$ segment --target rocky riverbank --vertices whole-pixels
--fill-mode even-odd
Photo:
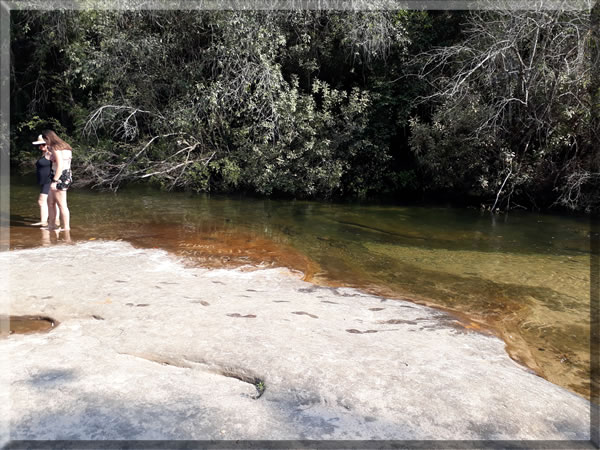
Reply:
[[[60,324],[49,333],[16,334],[0,339],[0,352],[10,369],[2,371],[2,441],[28,439],[294,439],[589,439],[589,402],[533,374],[509,358],[500,339],[463,328],[457,319],[441,311],[403,301],[372,296],[353,289],[320,287],[300,280],[301,275],[284,269],[212,270],[188,267],[162,250],[136,249],[123,242],[91,242],[1,253],[0,264],[11,267],[1,285],[3,302],[1,314],[48,316]]]

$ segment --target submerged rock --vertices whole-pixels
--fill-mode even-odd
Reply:
[[[302,281],[299,275],[284,269],[254,270],[212,270],[188,267],[162,250],[138,250],[123,242],[96,242],[0,253],[0,265],[10,265],[10,280],[1,280],[1,296],[10,299],[0,314],[45,315],[61,323],[49,334],[13,335],[0,339],[0,352],[10,369],[1,371],[2,393],[0,415],[3,441],[29,439],[368,439],[534,439],[538,440],[589,439],[589,401],[535,375],[509,358],[500,339],[462,328],[455,319],[437,310],[400,301],[387,301],[381,309],[381,299],[352,289],[319,287]],[[45,278],[31,268],[49,264],[60,269],[54,277]]]

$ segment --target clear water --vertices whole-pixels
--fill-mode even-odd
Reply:
[[[248,263],[267,266],[280,265],[303,271],[307,279],[319,283],[356,287],[387,296],[402,297],[455,312],[469,328],[492,331],[504,339],[511,356],[551,381],[589,397],[590,279],[589,219],[522,212],[496,217],[477,210],[434,207],[406,207],[375,204],[339,204],[304,201],[282,201],[226,196],[194,196],[182,193],[163,193],[148,189],[130,189],[114,194],[73,189],[68,195],[72,218],[71,241],[99,239],[122,239],[141,247],[161,247],[187,258],[190,263],[212,266],[237,266]],[[29,225],[38,221],[37,190],[32,179],[13,179],[11,187],[11,248],[16,249],[65,242],[65,233],[53,234]]]

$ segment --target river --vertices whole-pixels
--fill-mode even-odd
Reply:
[[[125,240],[138,247],[163,248],[184,258],[189,264],[213,267],[284,266],[304,272],[306,280],[321,284],[355,287],[389,297],[400,297],[453,312],[467,328],[494,333],[504,339],[510,356],[552,382],[589,398],[590,387],[590,224],[587,218],[523,212],[495,215],[474,209],[403,206],[376,203],[333,203],[260,199],[237,196],[193,195],[182,193],[165,193],[146,188],[131,188],[117,194],[74,189],[68,193],[72,218],[69,242],[96,240]],[[30,179],[12,177],[11,182],[11,211],[10,248],[15,249],[66,243],[65,233],[51,233],[29,225],[38,221],[37,188]]]

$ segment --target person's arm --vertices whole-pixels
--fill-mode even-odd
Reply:
[[[62,173],[63,161],[62,155],[61,151],[55,149],[54,153],[54,157],[56,161],[56,172],[54,173],[54,177],[51,184],[51,189],[56,189],[56,184],[58,181]]]

